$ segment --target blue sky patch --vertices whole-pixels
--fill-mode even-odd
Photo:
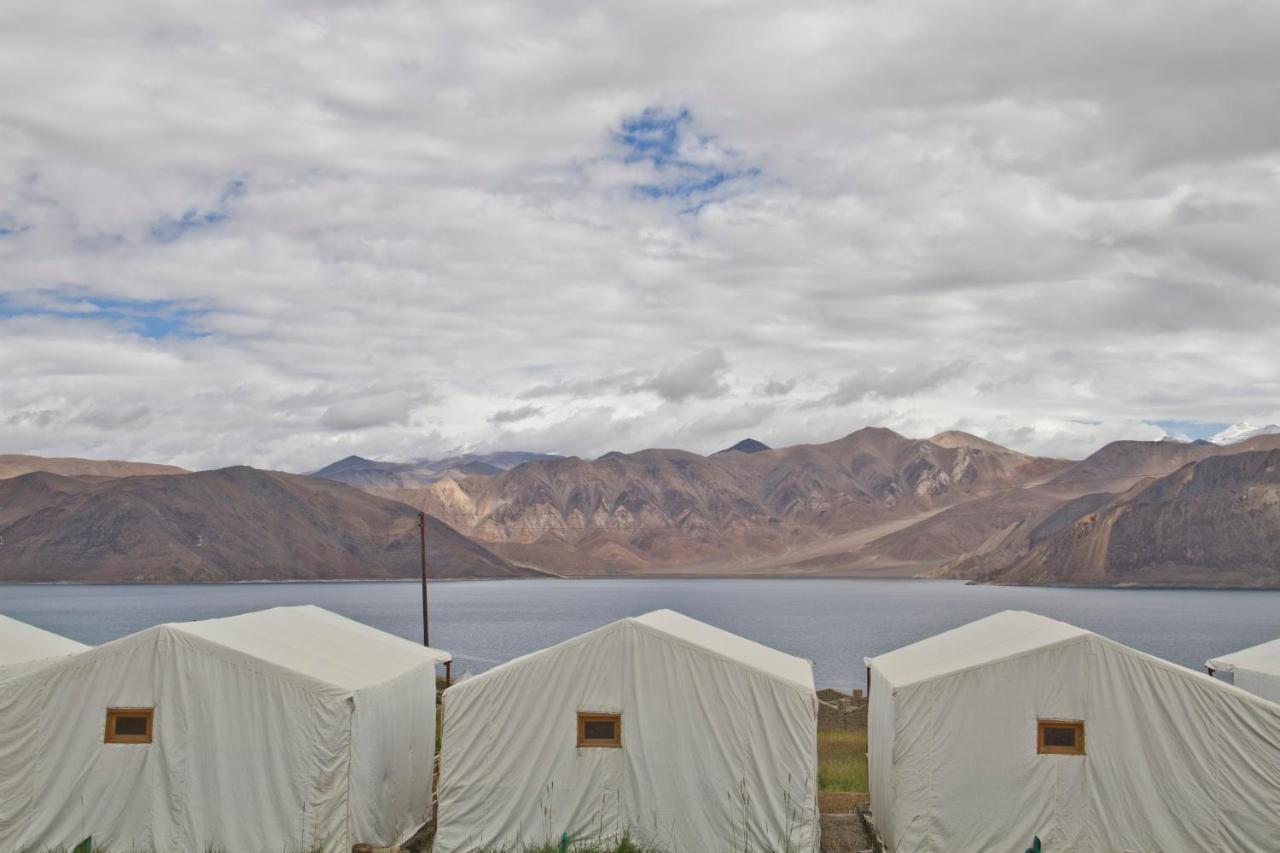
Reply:
[[[628,149],[627,162],[650,160],[659,166],[669,163],[677,156],[681,132],[687,132],[691,117],[688,110],[673,112],[650,106],[638,116],[624,117],[614,138]]]
[[[1192,440],[1201,439],[1207,439],[1227,428],[1231,424],[1223,423],[1214,423],[1174,419],[1176,420],[1153,420],[1147,422],[1163,429],[1172,436],[1185,436]]]
[[[11,236],[22,232],[28,230],[29,226],[20,225],[12,214],[0,211],[0,238]]]
[[[222,190],[214,207],[206,209],[190,208],[179,217],[164,219],[155,223],[147,230],[151,239],[161,243],[173,242],[191,231],[218,224],[231,216],[234,201],[244,196],[249,188],[245,179],[237,179],[229,182]]]
[[[206,312],[188,307],[174,300],[138,300],[80,295],[75,290],[59,289],[27,294],[26,300],[10,295],[0,295],[0,318],[31,316],[86,320],[107,321],[123,326],[143,337],[157,340],[169,338],[191,339],[205,337],[207,333],[194,331],[188,323]]]
[[[628,163],[649,163],[662,180],[635,184],[632,188],[636,195],[649,199],[679,199],[697,201],[681,212],[697,214],[714,194],[727,195],[735,182],[760,176],[760,169],[743,165],[738,154],[716,144],[714,137],[700,135],[693,128],[694,120],[690,110],[649,107],[638,115],[624,117],[612,137],[623,149],[622,159]]]

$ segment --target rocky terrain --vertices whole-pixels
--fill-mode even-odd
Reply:
[[[707,457],[679,450],[648,450],[631,454],[611,453],[592,461],[572,458],[531,462],[500,475],[443,480],[426,489],[376,489],[376,493],[420,507],[509,558],[562,571],[588,574],[645,571],[716,573],[799,571],[818,573],[870,567],[877,556],[863,546],[856,555],[826,559],[822,549],[895,523],[922,518],[950,506],[1009,489],[1043,482],[1068,468],[1070,462],[1027,456],[957,432],[939,442],[906,438],[888,429],[866,428],[834,442],[777,449],[734,449]],[[779,566],[777,555],[795,557]]]
[[[0,580],[133,582],[383,578],[417,577],[420,570],[417,513],[408,506],[325,480],[243,467],[157,476],[70,477],[40,471],[0,481]],[[432,577],[507,577],[537,574],[515,566],[435,519],[430,520],[428,548]]]
[[[777,448],[749,438],[708,456],[672,449],[608,454],[593,460],[514,453],[452,458],[435,463],[389,463],[349,457],[309,477],[237,468],[197,473],[136,463],[9,457],[1,471],[49,470],[0,479],[0,579],[215,580],[415,576],[417,571],[415,509],[431,513],[434,577],[505,577],[544,573],[572,575],[940,576],[1006,583],[1280,586],[1275,465],[1280,435],[1264,430],[1235,444],[1119,441],[1075,462],[1026,455],[956,430],[916,440],[885,429],[865,428],[833,442]]]
[[[1138,485],[1120,495],[1095,497],[1065,505],[1056,517],[1048,516],[1033,533],[1028,551],[1007,563],[974,564],[969,574],[994,582],[1040,584],[1261,586],[1280,587],[1280,450],[1260,450],[1214,456],[1184,465],[1171,474]]]
[[[1020,576],[1039,579],[1030,582],[1075,584],[1106,583],[1078,560],[1059,567],[1055,577],[1025,569],[1021,574],[1011,572],[1011,567],[1046,547],[1046,541],[1128,493],[1204,460],[1232,457],[1253,452],[1280,449],[1280,435],[1262,434],[1237,444],[1221,446],[1205,442],[1186,443],[1121,441],[1108,444],[1042,485],[1017,491],[1009,496],[1006,525],[990,524],[990,533],[977,546],[963,550],[929,573],[952,577],[1017,582]],[[957,511],[955,519],[944,517],[932,521],[936,524],[958,521],[963,512],[981,519],[995,520],[995,514],[980,504]],[[1213,581],[1192,578],[1189,569],[1181,581],[1177,572],[1169,573],[1163,584],[1205,584]],[[1266,581],[1266,573],[1246,569],[1249,579],[1232,581],[1225,579],[1217,582],[1253,584]],[[1171,493],[1169,502],[1182,505],[1182,496]],[[1248,561],[1256,565],[1263,558],[1260,552]]]

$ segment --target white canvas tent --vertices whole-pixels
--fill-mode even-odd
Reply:
[[[817,849],[816,794],[816,700],[810,663],[665,609],[623,620],[484,672],[445,691],[436,853],[518,848],[523,844],[559,841],[566,832],[573,841],[612,839],[624,833],[660,848],[683,851],[748,850],[811,853]],[[601,745],[587,739],[586,721],[612,717],[602,731],[618,742]]]
[[[1029,613],[1006,611],[870,660],[869,772],[872,809],[876,827],[890,853],[1011,851],[1026,849],[1038,834],[1046,851],[1164,853],[1175,851],[1278,851],[1280,843],[1280,708],[1231,686],[1070,625]]]
[[[89,646],[0,614],[0,681],[44,666],[89,648]]]
[[[96,844],[125,850],[348,851],[356,841],[386,846],[404,840],[429,818],[435,730],[435,665],[450,657],[314,607],[289,607],[200,622],[161,625],[85,651],[50,666],[0,682],[0,851],[70,847],[90,835]]]
[[[1268,700],[1280,703],[1280,638],[1207,661],[1206,666],[1217,672],[1232,673],[1235,686]]]

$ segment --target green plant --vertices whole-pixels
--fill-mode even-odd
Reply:
[[[1033,836],[1033,845],[1024,852],[1027,853],[1042,853],[1042,848],[1041,841],[1038,836]]]
[[[629,833],[625,833],[619,838],[608,842],[592,841],[572,841],[567,833],[563,833],[559,841],[553,841],[534,846],[525,845],[513,850],[488,850],[483,853],[567,853],[620,853],[668,853],[662,849],[649,846],[634,840]]]
[[[844,730],[834,729],[819,731],[818,736],[819,778],[819,791],[826,792],[864,793],[868,790],[867,779],[867,743],[865,730]]]

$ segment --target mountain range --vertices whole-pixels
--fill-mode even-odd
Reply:
[[[92,477],[117,477],[137,475],[159,475],[188,473],[184,468],[168,465],[107,460],[94,460],[75,458],[53,458],[25,455],[0,455],[0,480],[38,471],[69,476]]]
[[[919,559],[878,554],[866,547],[878,536],[954,505],[1007,489],[1033,485],[1066,470],[1070,462],[1025,455],[961,433],[948,433],[933,440],[909,439],[887,429],[867,428],[830,443],[705,456],[678,450],[647,450],[631,454],[611,453],[594,460],[566,459],[533,462],[496,476],[442,480],[425,489],[373,489],[379,495],[400,500],[431,513],[510,559],[582,574],[649,572],[700,574],[903,570]]]
[[[570,575],[942,576],[1005,583],[1280,586],[1280,435],[1264,431],[1239,442],[1114,441],[1079,462],[1026,455],[961,431],[915,440],[882,428],[866,428],[829,443],[773,448],[751,438],[708,456],[677,450],[612,452],[593,460],[514,452],[400,464],[349,457],[308,476],[235,468],[196,473],[75,460],[50,460],[62,473],[30,473],[0,481],[0,580],[216,580],[416,576],[416,509],[430,513],[433,577],[498,577]],[[38,457],[23,457],[4,473],[40,467]]]
[[[1247,422],[1242,422],[1230,426],[1214,435],[1211,440],[1215,444],[1224,445],[1235,444],[1259,436],[1280,434],[1280,425],[1272,424],[1257,426]]]
[[[0,480],[0,581],[176,582],[287,579],[410,578],[420,575],[418,513],[406,505],[321,479],[243,467],[193,473],[110,476],[75,474],[77,470],[99,471],[101,467],[58,460],[72,476],[35,472]],[[515,577],[541,574],[512,564],[434,518],[429,520],[428,555],[433,577]]]
[[[411,488],[427,486],[442,479],[472,476],[489,476],[501,473],[530,461],[562,458],[551,454],[514,451],[483,454],[463,454],[436,460],[423,460],[408,463],[376,461],[352,455],[312,472],[311,476],[318,477],[361,487],[368,486]]]
[[[972,571],[962,574],[996,582],[1040,584],[1263,586],[1280,588],[1280,448],[1209,456],[1152,481],[1145,481],[1118,495],[1091,495],[1065,505],[1031,529],[1028,546],[1011,560],[975,562]]]
[[[968,433],[951,431],[924,440],[907,438],[885,429],[868,428],[831,443],[742,452],[731,449],[705,457],[677,450],[648,450],[633,454],[611,453],[593,461],[571,458],[533,463],[493,477],[445,479],[421,490],[371,487],[371,491],[429,511],[509,560],[571,574],[758,575],[935,575],[1014,583],[1279,585],[1263,541],[1280,540],[1280,517],[1266,500],[1270,488],[1255,468],[1240,469],[1231,485],[1260,504],[1238,503],[1241,514],[1219,511],[1214,523],[1228,537],[1237,524],[1255,531],[1247,556],[1235,550],[1230,571],[1209,555],[1185,554],[1175,560],[1156,546],[1147,553],[1132,543],[1169,541],[1158,517],[1153,515],[1150,529],[1130,530],[1129,552],[1161,560],[1166,569],[1141,576],[1141,557],[1123,557],[1095,543],[1091,562],[1061,545],[1081,519],[1141,487],[1204,460],[1280,448],[1280,435],[1265,433],[1226,447],[1208,442],[1117,441],[1078,461],[1027,456]],[[1054,571],[1032,572],[1034,550]],[[1173,493],[1169,502],[1182,507],[1187,498]]]

